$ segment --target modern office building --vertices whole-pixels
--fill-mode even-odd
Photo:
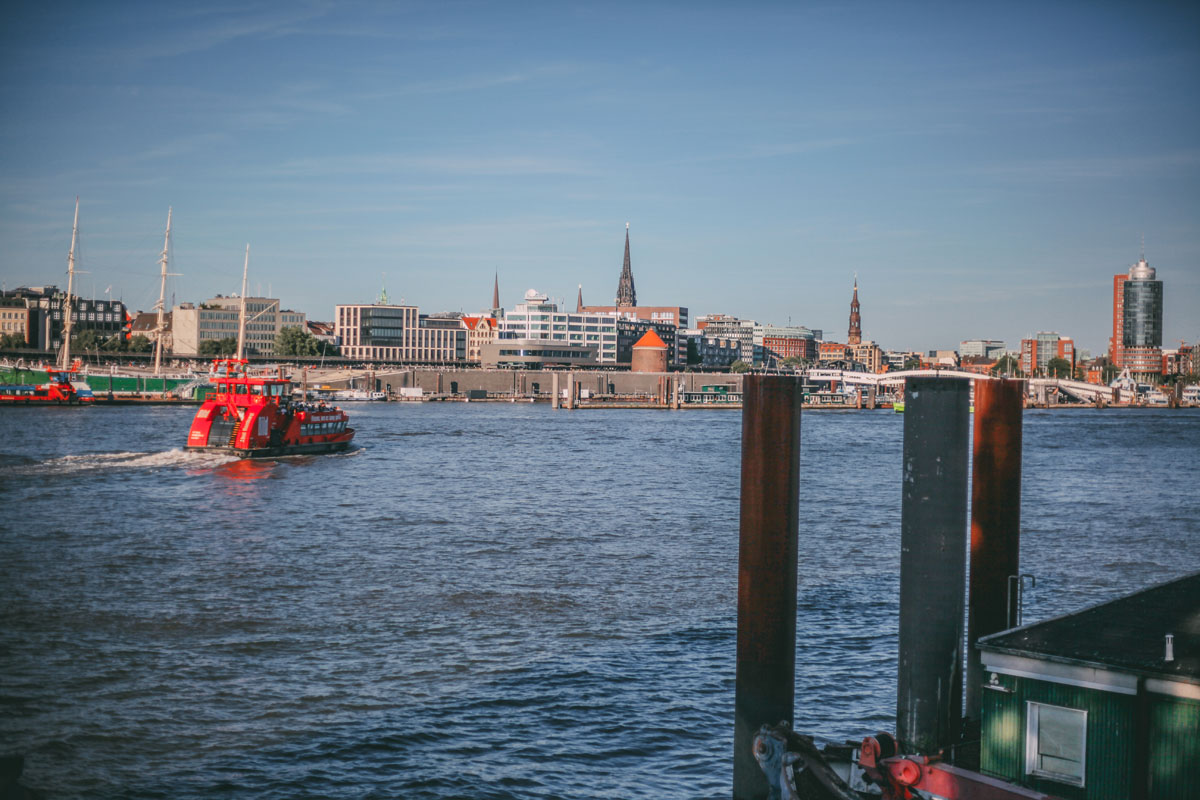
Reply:
[[[747,364],[753,364],[755,347],[754,336],[758,323],[753,320],[743,320],[732,316],[721,314],[713,314],[700,317],[697,321],[697,326],[707,338],[732,341],[737,343],[739,355],[737,360],[741,360]]]
[[[466,361],[468,333],[459,317],[421,315],[417,306],[381,304],[340,304],[335,306],[335,331],[344,357],[360,361],[429,364],[452,363]],[[386,293],[380,300],[386,300]]]
[[[740,358],[741,348],[738,340],[710,336],[705,329],[698,328],[678,330],[677,335],[677,344],[685,353],[684,359],[679,362],[692,366],[711,368],[725,368]]]
[[[1023,339],[1021,345],[1020,368],[1027,376],[1044,375],[1050,359],[1061,358],[1070,363],[1073,371],[1075,363],[1074,342],[1069,338],[1062,337],[1056,332],[1039,332],[1033,337]]]
[[[997,340],[974,339],[960,342],[959,354],[961,358],[976,358],[997,359],[1003,356],[1006,348],[1005,342]]]
[[[240,297],[219,295],[199,304],[185,303],[175,306],[171,312],[172,353],[178,356],[198,356],[203,342],[238,337],[242,301]],[[247,355],[272,356],[274,352],[276,337],[284,327],[298,327],[307,331],[306,314],[281,308],[279,298],[247,297],[245,299],[245,343]]]
[[[499,320],[499,340],[513,339],[528,340],[547,340],[594,348],[598,363],[617,363],[617,317],[610,313],[603,313],[586,310],[582,313],[560,311],[556,303],[550,302],[548,296],[530,288],[525,294],[524,302],[517,305]]]
[[[1156,279],[1156,270],[1150,267],[1143,256],[1126,274],[1115,275],[1113,281],[1113,326],[1110,341],[1110,360],[1120,369],[1129,369],[1136,379],[1158,382],[1162,375],[1163,282]]]

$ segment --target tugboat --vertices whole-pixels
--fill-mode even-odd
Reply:
[[[194,417],[185,449],[227,453],[244,458],[265,458],[291,455],[331,453],[347,449],[356,431],[348,426],[348,416],[339,408],[320,403],[293,402],[291,381],[280,374],[251,375],[244,359],[229,358],[213,360],[213,377],[218,390],[209,394]]]
[[[80,388],[71,382],[72,375],[77,372],[78,364],[67,370],[61,370],[46,366],[48,382],[43,384],[0,385],[0,404],[49,405],[62,405],[93,404],[95,400],[93,392],[82,383]]]

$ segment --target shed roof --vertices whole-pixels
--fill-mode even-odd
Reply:
[[[646,348],[667,349],[667,345],[656,332],[652,327],[632,346],[635,348]]]
[[[980,649],[1125,670],[1136,673],[1200,682],[1200,571],[1125,596],[1042,622],[983,637],[979,641]],[[1174,661],[1165,661],[1165,634],[1173,634]]]

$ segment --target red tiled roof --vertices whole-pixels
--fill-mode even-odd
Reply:
[[[667,345],[656,332],[654,329],[650,329],[632,346],[635,348],[646,348],[667,349]]]

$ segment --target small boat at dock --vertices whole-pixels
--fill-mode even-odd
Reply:
[[[46,366],[47,382],[43,384],[22,384],[0,385],[0,405],[92,405],[95,400],[94,394],[87,384],[81,381],[70,380],[77,373],[78,364],[67,370],[61,370]]]

